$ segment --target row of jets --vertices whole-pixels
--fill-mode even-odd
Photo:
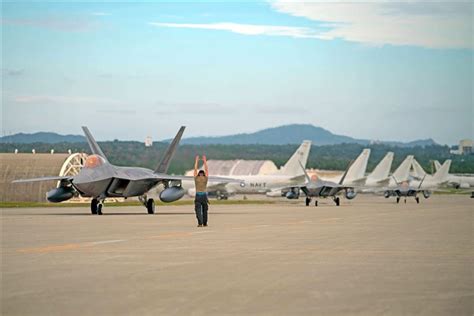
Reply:
[[[394,152],[388,152],[371,173],[366,175],[367,164],[370,156],[370,149],[364,149],[360,154],[341,176],[321,178],[315,173],[309,174],[305,168],[311,146],[311,141],[304,141],[284,166],[274,174],[267,175],[237,176],[242,182],[240,186],[233,183],[209,183],[208,188],[209,192],[220,198],[226,198],[230,195],[235,194],[263,193],[271,197],[285,197],[289,199],[298,199],[301,195],[305,195],[305,203],[308,207],[314,198],[314,205],[317,206],[319,198],[332,198],[336,205],[340,206],[340,196],[342,195],[349,199],[355,198],[358,192],[382,193],[386,198],[395,197],[398,204],[402,198],[412,197],[419,203],[419,195],[429,198],[434,190],[438,190],[443,187],[452,186],[458,188],[465,188],[474,187],[474,177],[449,175],[451,160],[446,160],[442,165],[435,160],[436,172],[432,175],[427,174],[412,155],[407,156],[397,169],[391,174],[390,173],[394,157]],[[191,184],[184,182],[184,187],[189,186],[188,191],[189,196],[194,194]]]
[[[337,205],[341,204],[339,195],[344,194],[347,199],[354,199],[358,191],[383,192],[386,197],[396,196],[398,201],[403,197],[413,196],[419,203],[418,194],[422,193],[426,198],[430,196],[432,190],[446,184],[453,183],[462,188],[474,186],[474,178],[449,175],[450,160],[445,161],[443,165],[437,164],[438,169],[434,175],[428,175],[412,156],[408,156],[392,175],[389,175],[393,159],[393,153],[388,153],[370,175],[365,175],[371,149],[365,149],[339,178],[323,179],[314,174],[310,176],[305,169],[311,146],[311,141],[304,141],[283,167],[273,174],[265,175],[236,176],[231,178],[225,175],[214,175],[209,177],[208,192],[222,198],[237,193],[263,193],[269,196],[284,196],[289,199],[299,198],[301,191],[306,197],[306,205],[310,205],[312,199],[316,199],[315,203],[317,207],[317,199],[331,197]],[[62,202],[78,195],[91,198],[90,212],[101,216],[104,202],[108,198],[121,198],[138,197],[150,215],[155,212],[155,204],[153,198],[148,198],[147,194],[151,189],[161,185],[163,189],[159,194],[160,201],[171,202],[181,199],[186,192],[194,196],[193,176],[179,176],[167,174],[168,169],[185,129],[183,125],[168,147],[163,157],[154,170],[145,168],[116,166],[110,163],[87,127],[82,127],[92,153],[87,158],[80,172],[73,176],[57,176],[15,180],[14,183],[20,183],[58,180],[58,186],[46,194],[48,202]]]

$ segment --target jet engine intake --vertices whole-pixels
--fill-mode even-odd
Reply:
[[[424,198],[427,199],[431,196],[432,192],[428,190],[424,190],[423,193]]]
[[[290,192],[289,190],[285,195],[287,199],[298,199],[300,194],[299,189],[300,188],[292,188],[291,190],[290,188]]]
[[[47,192],[47,200],[50,202],[57,203],[65,201],[71,199],[75,194],[76,193],[73,187],[69,186],[61,186],[59,187],[51,190]]]
[[[175,201],[180,199],[184,196],[185,192],[185,191],[182,187],[178,186],[172,186],[170,187],[165,189],[161,192],[159,196],[160,200],[167,203]]]
[[[350,200],[355,198],[357,194],[357,192],[353,189],[347,189],[345,193],[345,197]]]

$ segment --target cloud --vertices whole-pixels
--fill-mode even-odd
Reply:
[[[266,25],[244,24],[225,22],[219,23],[197,24],[175,23],[168,23],[152,22],[148,24],[159,27],[182,28],[217,30],[229,31],[231,32],[244,35],[257,35],[280,36],[299,38],[324,38],[324,36],[320,35],[318,31],[314,29],[305,27],[282,26]]]
[[[378,2],[341,2],[337,1],[309,2],[300,2],[284,0],[278,0],[271,3],[272,7],[279,12],[323,23],[331,29],[318,33],[322,38],[331,39],[341,38],[345,40],[373,45],[410,45],[431,48],[473,48],[473,35],[472,30],[473,8],[471,2],[434,2],[430,1]]]
[[[1,25],[26,26],[35,27],[48,29],[57,31],[70,32],[80,32],[89,31],[97,28],[99,25],[97,21],[89,18],[75,17],[64,18],[60,17],[46,17],[42,18],[13,18],[1,19]]]

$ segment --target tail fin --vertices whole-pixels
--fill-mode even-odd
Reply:
[[[442,167],[440,166],[442,166],[438,160],[434,160],[433,162],[434,166],[434,170],[437,171]]]
[[[168,147],[163,157],[156,168],[154,172],[157,173],[167,173],[171,160],[173,157],[183,134],[186,126],[182,126],[179,130],[175,137]]]
[[[82,126],[83,131],[86,137],[88,143],[90,147],[92,154],[100,156],[106,160],[107,161],[108,161],[107,157],[105,155],[93,137],[89,130],[86,126]]]
[[[311,147],[311,141],[305,140],[287,162],[280,170],[279,174],[291,176],[298,176],[303,174],[300,165],[301,165],[305,168],[308,158]]]
[[[414,156],[410,155],[405,158],[405,159],[395,171],[392,176],[396,179],[397,183],[399,180],[400,182],[407,181],[409,176],[410,167],[411,167]]]
[[[437,181],[435,182],[441,183],[447,181],[447,180],[449,173],[450,166],[452,161],[449,158],[448,161],[447,159],[436,172],[433,176],[432,181]]]
[[[342,176],[338,184],[341,185],[343,185],[344,182],[353,165],[356,162],[354,161],[350,161],[350,162],[347,169],[346,170]]]
[[[301,166],[301,168],[308,183],[309,182],[311,181],[311,178],[306,171],[305,167],[303,165],[300,161],[298,161],[300,166]]]
[[[420,179],[425,177],[426,176],[426,172],[424,170],[421,166],[416,159],[413,159],[412,163],[412,167],[414,172],[414,176]]]
[[[351,182],[355,182],[356,181],[364,178],[370,153],[370,149],[364,149],[361,154],[360,154],[349,168],[347,171],[346,177],[347,181]]]
[[[372,172],[368,177],[369,178],[373,181],[383,181],[387,179],[390,172],[391,166],[393,161],[394,153],[392,152],[388,152],[385,156],[378,164]]]

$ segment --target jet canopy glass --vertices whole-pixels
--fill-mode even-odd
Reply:
[[[91,155],[87,157],[84,166],[84,168],[88,168],[91,169],[96,168],[104,164],[105,162],[104,158],[98,155]]]

